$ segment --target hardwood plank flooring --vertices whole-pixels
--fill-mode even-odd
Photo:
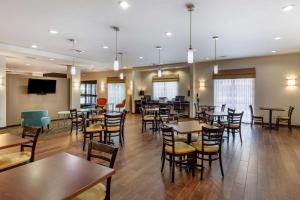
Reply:
[[[198,169],[194,178],[193,178],[190,173],[186,173],[185,169],[176,168],[175,177],[175,183],[171,183],[171,179],[168,161],[165,166],[164,173],[160,173],[161,161],[160,159],[162,142],[160,134],[152,134],[151,130],[141,134],[141,120],[139,115],[128,115],[125,128],[125,145],[119,150],[115,166],[116,172],[112,180],[112,187],[111,196],[113,200],[170,199],[188,199],[195,200],[204,199],[257,200],[269,199],[276,200],[295,199],[300,199],[300,130],[295,128],[290,131],[287,127],[282,127],[278,130],[273,130],[263,129],[258,126],[252,128],[248,125],[243,125],[242,130],[243,144],[241,145],[237,134],[235,140],[231,138],[228,144],[226,140],[223,144],[223,163],[225,176],[223,180],[221,175],[218,162],[213,162],[211,169],[206,162],[204,180],[200,181],[200,172]],[[87,153],[82,151],[82,137],[80,133],[76,136],[75,132],[70,135],[68,131],[61,132],[63,133],[40,137],[37,145],[36,158],[39,159],[64,151],[85,158]],[[19,150],[18,147],[5,150],[1,150],[0,154]],[[11,128],[0,132],[11,131],[19,131],[19,128]]]

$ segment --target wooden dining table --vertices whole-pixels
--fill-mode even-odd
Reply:
[[[168,127],[172,127],[174,131],[178,133],[179,134],[183,134],[187,135],[187,143],[191,143],[192,137],[192,133],[199,133],[202,131],[202,127],[211,128],[218,128],[218,127],[204,123],[194,120],[192,121],[184,121],[172,124],[167,124]]]
[[[17,146],[24,144],[30,143],[31,141],[31,140],[23,138],[22,137],[7,133],[3,133],[5,134],[0,134],[0,150],[3,149],[4,149]]]
[[[72,199],[81,193],[87,190],[97,184],[104,181],[115,173],[115,170],[98,164],[93,163],[79,157],[66,153],[60,153],[53,156],[49,157],[0,173],[0,200],[49,200]]]
[[[224,117],[228,116],[228,112],[222,111],[205,111],[206,114],[214,118],[214,117],[218,117],[217,118],[219,125],[221,122],[221,118]]]
[[[275,107],[260,107],[260,110],[265,110],[269,111],[269,123],[268,128],[271,129],[273,128],[272,123],[272,115],[273,111],[285,111],[284,109]]]

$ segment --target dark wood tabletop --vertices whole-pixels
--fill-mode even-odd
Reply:
[[[0,200],[50,200],[71,199],[88,189],[112,176],[115,172],[113,169],[96,164],[76,156],[66,153],[62,153],[28,164],[0,173]]]
[[[0,150],[3,149],[12,147],[21,145],[22,144],[30,143],[31,141],[29,139],[25,139],[19,136],[17,136],[7,133],[5,133],[0,135]]]
[[[285,110],[281,108],[271,107],[260,107],[260,110],[267,110],[280,111],[285,111]]]
[[[194,120],[192,121],[187,121],[179,122],[175,124],[167,124],[167,126],[172,127],[174,131],[180,134],[186,134],[197,133],[202,131],[202,127],[204,126],[208,128],[218,128],[215,126],[204,123],[200,123],[199,121]]]

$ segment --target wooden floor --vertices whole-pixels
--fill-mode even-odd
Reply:
[[[139,115],[129,115],[126,124],[126,131],[125,146],[119,150],[115,167],[117,171],[112,180],[112,200],[174,199],[226,199],[230,200],[253,199],[270,199],[275,200],[296,199],[300,199],[300,129],[294,129],[290,131],[285,127],[271,131],[257,127],[251,129],[249,125],[243,125],[242,133],[243,141],[243,145],[241,145],[238,137],[232,142],[232,137],[229,143],[225,142],[223,146],[223,163],[225,176],[223,180],[221,175],[218,162],[213,162],[211,169],[206,165],[204,176],[204,180],[200,181],[200,171],[197,171],[194,178],[183,169],[176,169],[175,179],[175,183],[171,183],[168,164],[165,166],[165,170],[163,174],[160,173],[161,136],[157,134],[153,135],[151,131],[141,134],[141,123]],[[84,157],[87,155],[81,150],[82,144],[82,138],[80,133],[77,137],[75,133],[71,135],[67,132],[64,133],[41,137],[37,143],[37,160],[62,151]],[[16,151],[16,149],[11,149],[8,151]]]

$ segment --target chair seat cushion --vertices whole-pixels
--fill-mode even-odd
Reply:
[[[30,161],[31,156],[31,152],[27,151],[22,151],[24,152],[9,153],[11,154],[1,155],[0,158],[0,170],[15,166],[16,166],[23,163]]]
[[[155,120],[155,116],[151,115],[145,115],[143,119],[145,121],[151,121]]]
[[[80,194],[72,200],[104,200],[106,196],[106,186],[104,184],[100,183],[98,184],[86,191]]]
[[[175,142],[175,154],[182,154],[191,153],[195,151],[195,147],[194,149],[192,146],[187,144],[183,142]],[[166,146],[165,149],[166,152],[169,153],[173,153],[172,147],[170,146]]]
[[[187,135],[183,134],[185,135],[181,134],[177,134],[179,135],[174,135],[174,140],[177,142],[187,142]],[[193,141],[191,142],[195,142],[201,140],[201,135],[196,134],[192,134],[191,140]]]
[[[92,124],[92,125],[86,128],[86,132],[89,133],[100,132],[104,130],[103,126],[99,124]]]
[[[107,131],[110,132],[119,132],[120,130],[120,126],[109,126],[108,128],[107,126]]]
[[[204,152],[207,153],[217,153],[219,151],[219,147],[218,145],[215,145],[211,146],[204,146]],[[191,144],[197,151],[202,152],[202,142],[195,142]]]
[[[277,116],[276,119],[285,120],[289,120],[289,117],[287,116]]]

